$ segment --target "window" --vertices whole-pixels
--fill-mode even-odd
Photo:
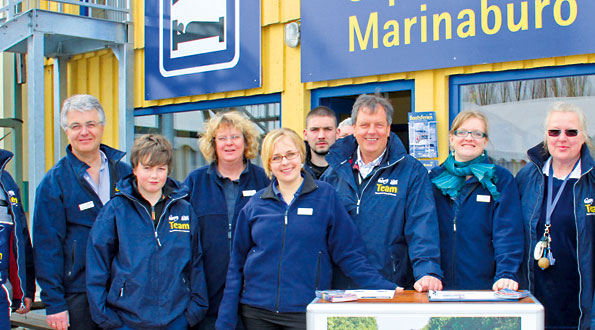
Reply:
[[[204,131],[204,123],[217,113],[234,110],[241,112],[251,119],[257,126],[262,138],[270,131],[280,127],[280,104],[276,102],[262,104],[217,108],[211,109],[158,114],[138,116],[135,117],[135,137],[143,134],[152,133],[162,134],[172,143],[174,151],[173,168],[170,176],[182,182],[191,171],[207,164],[198,147],[198,140]],[[260,165],[262,161],[258,158],[252,162]]]
[[[527,150],[543,141],[545,116],[553,102],[565,102],[572,103],[582,108],[587,118],[589,135],[593,138],[595,131],[595,74],[595,66],[591,65],[554,68],[459,76],[451,77],[451,96],[456,99],[451,102],[451,123],[458,112],[465,110],[478,110],[486,114],[489,122],[489,142],[487,152],[494,162],[507,168],[515,175],[528,161],[526,154]]]

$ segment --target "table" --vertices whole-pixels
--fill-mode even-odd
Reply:
[[[492,329],[496,327],[503,329],[544,329],[544,310],[542,305],[531,295],[520,300],[496,302],[428,302],[427,292],[422,293],[406,290],[395,294],[394,299],[361,299],[356,302],[332,303],[316,298],[307,306],[307,330],[336,330],[351,329],[384,330],[400,329],[413,330],[428,330],[449,328],[456,324],[458,329]]]

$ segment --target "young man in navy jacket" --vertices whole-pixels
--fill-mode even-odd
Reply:
[[[47,322],[50,327],[57,330],[66,330],[69,326],[76,330],[99,329],[97,325],[92,321],[86,294],[85,275],[85,253],[89,232],[101,208],[114,195],[117,181],[131,173],[130,166],[121,161],[125,153],[101,144],[105,122],[105,114],[99,101],[91,95],[75,95],[65,100],[61,113],[60,123],[70,143],[66,150],[66,155],[48,171],[36,191],[33,231],[35,265],[41,290],[41,298],[46,307]]]
[[[206,285],[203,268],[198,221],[189,202],[185,200],[189,192],[180,183],[167,177],[171,170],[172,156],[172,146],[162,135],[147,134],[138,138],[132,148],[131,159],[134,174],[119,182],[117,194],[101,211],[90,233],[87,254],[87,291],[93,319],[104,329],[185,329],[198,323],[206,314],[208,303]]]

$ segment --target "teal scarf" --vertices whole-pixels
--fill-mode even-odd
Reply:
[[[500,195],[495,184],[498,180],[495,176],[495,164],[489,164],[485,151],[482,155],[468,162],[459,162],[455,160],[452,153],[443,164],[445,171],[431,180],[437,188],[441,190],[444,195],[449,195],[454,198],[457,198],[462,188],[465,184],[467,176],[472,175],[477,178],[483,187],[488,190],[494,199],[498,200]]]

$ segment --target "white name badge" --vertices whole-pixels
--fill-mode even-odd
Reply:
[[[93,201],[90,201],[85,203],[79,204],[79,207],[80,211],[85,211],[83,210],[89,209],[94,207],[94,205]]]
[[[489,195],[477,195],[477,202],[482,202],[489,203],[491,200],[491,196]]]
[[[298,208],[297,213],[299,215],[312,215],[313,213],[313,209],[311,208]]]
[[[256,192],[256,190],[246,190],[242,191],[242,193],[243,197],[248,197],[253,196]]]

